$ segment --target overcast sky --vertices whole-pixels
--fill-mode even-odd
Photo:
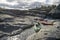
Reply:
[[[36,3],[40,4],[40,3],[44,5],[44,4],[49,4],[49,5],[52,5],[53,4],[55,5],[55,4],[58,4],[60,0],[0,0],[0,7],[2,7],[2,8],[7,8],[7,9],[16,9],[17,8],[19,9],[19,8],[22,9],[23,8],[24,9],[25,8],[25,9],[28,9],[28,8],[34,8],[37,5]],[[38,5],[38,7],[41,7]],[[31,4],[34,4],[34,5]],[[34,3],[35,3],[35,4]],[[32,5],[32,6],[31,5]],[[35,6],[34,5],[35,5]],[[21,8],[20,7],[21,7]],[[26,7],[27,7],[27,8]]]
[[[14,5],[19,4],[16,2],[26,2],[27,3],[38,2],[47,3],[45,4],[49,3],[47,4],[53,4],[59,2],[59,0],[0,0],[0,3],[9,4],[10,5]]]

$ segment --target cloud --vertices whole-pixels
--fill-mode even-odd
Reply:
[[[8,2],[12,2],[16,0],[7,0]]]
[[[52,4],[58,4],[60,0],[0,0],[0,8],[2,6],[2,7],[6,7],[6,8],[24,8],[24,7],[29,7],[30,5],[31,7],[37,6],[36,5],[38,5],[37,7],[39,7],[40,5],[38,5],[38,4],[42,3],[43,4],[44,3],[44,4],[49,4],[49,5],[52,5]],[[35,4],[32,3],[37,2],[38,4],[35,3]],[[33,6],[33,5],[35,5]],[[38,2],[39,2],[39,3]],[[33,4],[33,5],[32,4]],[[31,6],[32,5],[32,6]]]
[[[22,2],[30,3],[37,2],[41,2],[47,4],[52,4],[60,1],[58,0],[0,0],[0,3],[9,4],[10,5],[14,5],[18,4],[19,1],[19,3]]]
[[[59,4],[60,2],[59,3],[60,0],[41,0],[40,2],[47,4],[51,4],[49,5],[55,4]]]

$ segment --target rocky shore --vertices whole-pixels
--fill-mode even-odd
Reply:
[[[58,9],[56,8],[56,9],[54,9],[54,11],[52,10],[53,11],[47,12],[45,10],[41,11],[40,9],[39,11],[34,10],[32,11],[32,10],[28,11],[25,10],[25,11],[20,11],[20,10],[2,10],[2,9],[0,10],[0,40],[57,40],[60,39],[60,19],[57,19],[57,17],[60,18],[60,16],[57,15],[60,15],[60,12],[58,12]],[[54,20],[55,22],[54,22],[54,25],[51,25],[51,26],[50,25],[43,25],[42,29],[41,30],[39,30],[39,32],[36,33],[33,28],[34,27],[34,22],[36,22],[37,20],[42,20],[43,18],[44,20],[49,20],[49,22],[48,23],[46,23],[47,21],[45,22],[45,24],[51,23],[51,20]],[[55,13],[59,13],[56,15]],[[57,11],[56,10],[57,10]],[[60,11],[60,10],[59,11]],[[41,22],[41,21],[40,22]],[[43,21],[42,22],[43,22]]]

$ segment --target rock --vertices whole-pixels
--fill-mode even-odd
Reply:
[[[4,24],[0,24],[0,31],[1,35],[4,34],[2,35],[7,35],[12,36],[10,35],[15,35],[22,32],[22,29],[19,27],[8,25]],[[13,28],[14,28],[14,29],[13,30]]]
[[[60,19],[60,3],[59,5],[48,13],[50,14],[46,16],[49,16],[55,19]]]
[[[1,21],[0,26],[0,38],[4,37],[5,36],[14,36],[19,34],[25,30],[32,27],[33,25],[29,19],[25,17],[24,19],[19,17],[15,17],[7,14],[1,14],[0,17]]]
[[[0,18],[0,22],[3,22],[4,20]]]
[[[3,10],[2,12],[3,12],[3,14],[1,12],[0,17],[2,19],[0,24],[0,40],[45,40],[46,39],[46,40],[49,40],[50,39],[50,40],[55,40],[55,38],[59,38],[60,37],[60,30],[59,30],[60,29],[57,22],[57,25],[55,25],[56,23],[54,24],[55,25],[55,27],[53,25],[48,25],[48,26],[45,25],[42,27],[42,29],[35,33],[35,32],[32,27],[33,27],[33,22],[37,20],[36,18],[40,19],[40,17],[45,18],[46,15],[44,13],[40,15],[40,13],[39,14],[34,12],[34,13],[33,12],[30,12],[28,13],[26,11],[21,11],[19,10],[19,11],[18,10],[16,11],[16,10]],[[21,13],[23,13],[21,14]],[[41,21],[43,20],[43,19]],[[39,11],[40,12],[40,11]],[[26,13],[27,13],[27,14]],[[32,15],[33,14],[33,15]],[[34,19],[35,19],[35,20]],[[58,27],[57,27],[58,26]],[[27,38],[28,37],[28,38]]]
[[[5,40],[3,39],[8,40],[26,40],[27,37],[34,33],[35,33],[33,29],[32,28],[28,28],[30,29],[27,29],[20,33],[16,35],[12,36],[6,36],[6,35],[1,38],[0,39],[1,40]]]
[[[27,40],[53,40],[60,39],[60,30],[56,27],[60,27],[59,23],[55,23],[57,24],[53,26],[47,26],[43,28],[38,32],[34,34],[33,34],[26,39]]]
[[[13,22],[14,20],[14,18],[4,18],[4,22]]]
[[[39,32],[42,26],[38,21],[37,23],[35,23],[33,27],[34,27],[34,31],[37,32]]]

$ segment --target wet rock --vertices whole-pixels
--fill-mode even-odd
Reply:
[[[16,35],[12,36],[6,36],[6,35],[1,38],[0,39],[1,40],[5,40],[3,39],[10,40],[26,40],[27,37],[34,33],[35,33],[33,29],[32,28],[28,28],[30,29],[27,29],[20,33]]]
[[[47,37],[46,40],[59,40],[57,38],[49,37]]]
[[[13,22],[14,20],[14,18],[6,18],[5,17],[4,22]]]
[[[3,22],[4,20],[0,18],[0,22]]]
[[[6,36],[2,36],[4,37],[0,38],[0,40],[7,40],[8,37]]]
[[[7,35],[12,36],[10,35],[15,35],[22,32],[22,29],[19,27],[8,25],[4,24],[0,24],[0,32],[1,36]]]
[[[8,15],[8,14],[2,14],[0,16],[1,19],[3,19],[3,22],[0,23],[0,38],[1,38],[1,40],[4,40],[5,39],[5,40],[10,40],[11,37],[11,40],[13,40],[14,39],[17,40],[18,39],[19,40],[20,38],[18,38],[16,39],[14,38],[15,36],[17,37],[16,35],[19,35],[20,36],[20,33],[22,33],[21,35],[22,38],[24,37],[24,35],[26,36],[24,39],[26,39],[27,38],[27,33],[26,32],[22,33],[25,30],[28,32],[28,34],[31,34],[31,32],[30,32],[25,29],[31,28],[33,25],[31,22],[28,18],[24,18],[24,19],[19,17],[13,17],[14,16]],[[22,36],[23,35],[23,37]],[[8,37],[8,36],[10,36]],[[29,29],[30,30],[30,29]],[[31,30],[32,31],[32,30]],[[33,33],[33,32],[32,33]],[[26,33],[26,34],[25,33]],[[14,36],[14,37],[13,37]],[[22,40],[22,39],[21,40]]]

